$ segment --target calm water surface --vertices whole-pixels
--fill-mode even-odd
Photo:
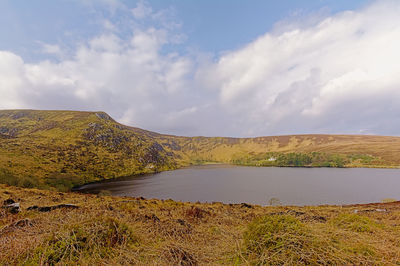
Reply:
[[[199,166],[149,175],[132,177],[90,184],[83,186],[77,190],[84,192],[96,193],[102,190],[109,190],[113,195],[165,199],[171,199],[179,201],[204,202],[210,202],[217,201],[227,203],[240,203],[244,202],[263,205],[268,205],[271,198],[277,198],[282,204],[293,205],[345,204],[379,202],[383,199],[388,198],[400,199],[400,169],[364,169],[360,168],[350,169],[320,168],[285,168],[263,167],[245,167],[221,165],[210,165],[208,166]]]

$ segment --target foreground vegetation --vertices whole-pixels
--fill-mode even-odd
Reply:
[[[68,191],[74,186],[103,179],[175,169],[192,164],[201,164],[210,162],[260,166],[351,167],[398,167],[400,163],[400,137],[328,135],[308,135],[244,138],[200,137],[185,137],[165,135],[122,125],[103,112],[10,110],[0,111],[0,183],[30,188],[34,187],[62,191]]]
[[[229,205],[218,203],[209,204],[176,202],[171,200],[148,200],[140,198],[115,197],[53,192],[44,190],[20,188],[0,185],[0,204],[11,199],[21,203],[21,211],[13,214],[6,208],[0,208],[0,265],[51,265],[55,264],[106,265],[125,265],[129,264],[146,265],[241,265],[284,264],[288,265],[305,264],[362,264],[370,265],[383,264],[400,264],[400,202],[380,203],[367,205],[304,207],[279,206],[265,207],[242,204]],[[60,204],[74,204],[75,208],[45,209],[40,206],[52,206]],[[35,205],[39,208],[28,208]]]

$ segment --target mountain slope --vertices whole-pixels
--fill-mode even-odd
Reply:
[[[342,135],[302,135],[249,138],[199,137],[186,137],[165,135],[122,125],[103,112],[53,111],[13,110],[0,111],[0,182],[26,186],[48,186],[66,190],[72,186],[102,179],[174,169],[191,164],[210,162],[273,166],[305,166],[396,167],[400,165],[400,137]]]
[[[53,185],[51,179],[66,179],[65,182],[79,184],[105,178],[164,170],[176,168],[177,166],[170,153],[166,152],[154,139],[154,133],[123,126],[117,123],[106,114],[101,112],[43,111],[26,111],[0,111],[0,168],[9,172],[14,176],[18,177],[38,179],[42,183]]]

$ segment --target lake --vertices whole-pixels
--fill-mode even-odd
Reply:
[[[205,165],[140,176],[134,176],[84,185],[76,190],[81,192],[96,193],[102,190],[107,190],[116,196],[127,196],[164,199],[172,199],[178,201],[202,202],[247,203],[266,205],[270,204],[299,205],[345,204],[379,202],[386,198],[400,199],[400,169],[335,168],[248,167],[225,165]]]

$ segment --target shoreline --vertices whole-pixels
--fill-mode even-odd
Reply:
[[[273,177],[275,175],[283,175],[283,184],[287,184],[288,179],[290,184],[291,177],[296,177],[297,170],[293,168],[301,168],[305,170],[299,172],[299,177],[307,177],[316,178],[331,173],[330,177],[343,174],[346,181],[354,175],[359,177],[350,182],[359,182],[366,172],[368,178],[376,175],[384,177],[391,178],[393,184],[397,184],[397,169],[386,169],[390,171],[379,174],[379,172],[357,171],[356,169],[377,169],[377,171],[383,168],[362,168],[348,167],[339,169],[356,170],[351,172],[343,172],[339,170],[332,172],[326,168],[335,168],[333,167],[267,167],[277,169],[269,171],[267,169],[258,171],[246,170],[241,170],[239,175],[234,175],[235,171],[234,168],[256,168],[252,166],[244,166],[218,163],[220,164],[211,164],[193,165],[180,168],[176,170],[190,170],[187,172],[178,172],[174,174],[173,170],[164,171],[153,174],[149,173],[115,178],[97,181],[74,187],[71,192],[96,195],[99,194],[110,195],[118,197],[124,196],[129,197],[142,197],[150,199],[166,200],[171,199],[178,202],[205,203],[219,202],[223,204],[257,204],[261,206],[339,206],[363,204],[374,204],[379,203],[386,199],[398,199],[397,194],[389,189],[382,193],[376,193],[372,195],[367,195],[356,189],[351,189],[341,196],[335,197],[335,194],[329,193],[329,189],[321,187],[322,191],[326,191],[327,197],[314,196],[302,197],[298,199],[287,194],[284,189],[279,193],[267,189],[263,192],[257,189],[253,190],[255,196],[235,196],[236,191],[240,191],[239,186],[228,187],[209,194],[206,198],[199,195],[191,184],[195,184],[199,185],[200,193],[204,190],[204,184],[213,184],[213,180],[205,181],[196,181],[196,178],[201,178],[202,172],[197,171],[204,170],[211,176],[215,174],[222,177],[216,184],[223,182],[229,182],[231,175],[238,183],[247,172],[251,178],[254,175],[264,175]],[[189,180],[185,188],[188,192],[194,189],[193,193],[184,195],[175,189],[168,188],[164,190],[157,184],[170,181],[173,187],[180,184],[175,182],[186,176]],[[305,189],[300,186],[300,190],[301,195],[307,195],[308,192],[313,191],[318,196],[320,192],[312,189]],[[272,184],[281,184],[280,179],[271,179]],[[259,185],[269,187],[268,178]],[[150,182],[155,186],[156,191],[164,191],[162,192],[154,192],[152,186],[144,185]],[[279,201],[272,204],[268,200],[276,197]],[[170,172],[159,177],[153,176],[164,172]],[[355,198],[351,196],[353,192],[360,196]],[[342,181],[330,182],[335,186],[338,182],[341,184]],[[304,181],[297,181],[308,183],[309,178],[305,178]],[[315,168],[316,171],[308,172],[311,168]],[[226,196],[219,196],[220,192]],[[130,189],[131,186],[137,188],[135,189]],[[250,183],[254,179],[248,179]],[[377,183],[379,179],[374,178]],[[293,170],[284,170],[285,168]],[[177,178],[173,177],[177,174]]]
[[[263,168],[261,167],[270,168],[297,168],[302,169],[300,168],[311,169],[313,168],[318,169],[324,168],[331,169],[389,169],[387,170],[395,169],[400,169],[400,166],[354,166],[336,167],[314,166],[267,166],[247,165],[241,164],[219,163],[215,163],[211,162],[204,164],[197,164],[187,165],[174,169],[166,170],[151,172],[141,173],[129,175],[107,178],[95,181],[84,183],[82,185],[78,185],[71,188],[71,192],[75,192],[76,189],[83,186],[98,183],[110,181],[110,182],[125,178],[146,176],[147,175],[152,175],[164,172],[170,172],[183,169],[189,169],[192,167],[210,166],[214,165],[219,166],[223,166],[223,165],[235,167],[252,167]]]

